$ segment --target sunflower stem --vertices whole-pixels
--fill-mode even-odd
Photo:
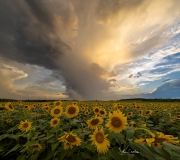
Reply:
[[[126,148],[123,150],[126,151],[129,146],[129,143]]]
[[[83,132],[83,123],[81,123],[82,129],[82,134]]]

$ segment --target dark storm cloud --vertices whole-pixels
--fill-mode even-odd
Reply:
[[[49,11],[47,8],[47,3],[43,3],[46,1],[31,1],[27,0],[25,1],[19,0],[15,2],[9,0],[0,2],[1,9],[0,10],[0,18],[1,22],[0,29],[0,34],[2,35],[0,39],[1,44],[0,45],[0,53],[3,57],[23,63],[35,64],[46,68],[53,69],[57,69],[54,63],[54,59],[58,58],[62,54],[67,50],[70,50],[71,48],[67,43],[62,40],[60,36],[56,36],[57,32],[55,27],[54,12]],[[63,10],[60,7],[59,10]],[[50,2],[50,6],[52,5]],[[53,36],[53,38],[50,37]]]
[[[98,64],[94,65],[97,67],[93,68],[97,70],[95,72],[92,68],[92,65],[87,64],[86,60],[82,59],[77,56],[73,54],[71,55],[66,55],[61,63],[62,75],[65,81],[66,91],[71,98],[76,99],[104,99],[104,95],[102,93],[103,90],[107,90],[109,86],[109,83],[105,80],[99,77],[103,73],[101,69],[102,69]],[[68,64],[67,62],[68,59]]]
[[[180,88],[180,78],[179,80],[173,81],[171,84],[171,86],[176,88]]]
[[[103,75],[107,74],[107,71],[100,66],[96,63],[92,63],[91,68],[92,66],[92,70],[95,71],[93,72],[99,75]]]

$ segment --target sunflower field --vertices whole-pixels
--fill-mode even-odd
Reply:
[[[20,101],[16,102],[0,102],[0,159],[3,160],[37,160],[83,160],[87,159],[100,160],[180,160],[180,103],[172,102],[165,103],[159,102],[129,102],[107,101],[92,101],[88,102],[74,101],[35,102],[25,102]]]

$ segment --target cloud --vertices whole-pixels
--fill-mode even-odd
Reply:
[[[118,1],[101,0],[97,1],[63,0],[62,1],[56,0],[39,1],[31,0],[17,0],[16,2],[8,0],[0,2],[0,18],[1,22],[0,29],[0,55],[4,58],[24,65],[39,66],[49,71],[48,76],[42,77],[42,80],[36,79],[35,82],[28,83],[27,88],[33,93],[32,89],[36,89],[37,96],[43,93],[38,90],[47,89],[46,97],[49,92],[54,91],[52,84],[59,85],[55,84],[55,80],[59,79],[59,84],[64,84],[66,93],[61,95],[67,95],[73,99],[106,99],[113,96],[104,93],[112,86],[124,88],[119,84],[118,77],[128,77],[130,73],[139,79],[143,73],[138,69],[124,74],[119,72],[125,68],[125,64],[140,58],[160,47],[173,37],[169,34],[162,36],[165,31],[179,21],[179,0],[166,0],[152,1],[134,0],[126,1],[122,0]],[[28,94],[26,90],[21,90],[24,94]],[[118,70],[117,65],[123,67]],[[5,73],[2,78],[6,78]]]
[[[18,68],[8,65],[4,64],[1,60],[0,69],[0,74],[2,78],[0,80],[0,87],[1,91],[0,93],[0,97],[5,98],[10,98],[14,99],[16,98],[18,99],[23,97],[24,96],[15,89],[13,85],[14,81],[28,76],[28,75],[21,70],[18,69]]]
[[[166,82],[172,80],[168,78],[168,79],[163,80],[162,82]]]

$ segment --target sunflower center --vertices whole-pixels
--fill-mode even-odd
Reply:
[[[165,141],[167,139],[163,138],[156,138],[155,136],[155,140],[154,143],[161,143]]]
[[[100,114],[104,115],[102,114],[106,113],[104,111],[100,111]]]
[[[121,120],[117,117],[113,117],[111,120],[111,124],[115,127],[117,128],[121,126],[122,124]]]
[[[54,114],[59,114],[60,112],[60,110],[59,109],[55,109],[54,112]]]
[[[100,132],[98,132],[95,136],[97,142],[99,143],[103,143],[104,139],[104,135]]]
[[[23,126],[25,128],[26,128],[30,125],[28,123],[24,123]]]
[[[74,114],[76,111],[77,110],[73,107],[70,107],[68,110],[69,115],[70,114]]]
[[[93,119],[91,122],[92,125],[94,125],[98,124],[99,120],[100,119],[95,118],[97,119]]]
[[[56,102],[56,106],[60,105],[60,102]]]
[[[35,148],[39,148],[39,146],[38,145],[34,145],[31,147]]]
[[[147,111],[146,114],[149,114],[150,112],[151,111]]]
[[[54,119],[53,124],[57,124],[57,120],[55,120]]]
[[[12,109],[13,109],[12,105],[9,105],[9,108]]]
[[[156,143],[154,143],[154,146],[157,147],[159,145]]]
[[[99,112],[99,109],[97,108],[96,107],[95,112]]]
[[[70,143],[76,142],[76,138],[74,136],[70,135],[65,139]]]

